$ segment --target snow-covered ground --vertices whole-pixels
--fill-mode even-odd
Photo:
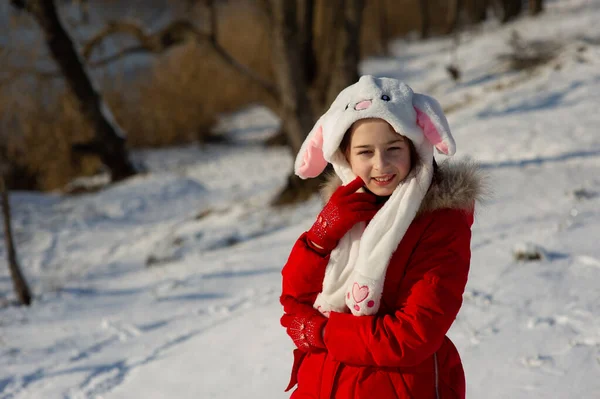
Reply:
[[[13,192],[14,227],[22,266],[37,296],[32,308],[16,307],[5,260],[5,247],[0,245],[0,399],[51,398],[283,398],[290,371],[292,344],[279,324],[280,271],[297,236],[309,226],[321,205],[317,197],[296,207],[272,210],[264,204],[283,186],[293,158],[283,149],[265,149],[258,141],[276,129],[278,121],[262,108],[254,107],[229,116],[220,127],[239,142],[231,147],[184,148],[136,153],[149,167],[150,172],[98,193],[69,197]],[[476,158],[489,173],[494,195],[479,211],[473,232],[471,273],[462,310],[450,332],[465,362],[469,398],[600,398],[600,177],[600,1],[552,1],[544,15],[536,19],[525,17],[504,27],[491,24],[462,35],[458,58],[463,77],[458,84],[449,80],[443,67],[450,61],[451,39],[392,44],[393,57],[365,60],[362,72],[403,78],[417,90],[435,95],[446,109],[458,146],[458,157]],[[539,41],[557,50],[553,59],[538,69],[514,72],[497,56],[511,52],[508,42],[516,30],[524,42]],[[531,261],[516,260],[518,252],[534,249],[542,258]]]

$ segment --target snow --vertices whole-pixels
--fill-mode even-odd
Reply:
[[[317,197],[296,206],[273,210],[265,204],[282,188],[294,160],[285,148],[262,148],[260,141],[277,130],[278,120],[262,107],[251,107],[225,117],[217,130],[229,135],[235,144],[139,151],[134,156],[148,166],[148,172],[96,193],[69,196],[16,192],[11,195],[14,231],[22,267],[37,297],[30,308],[15,306],[3,242],[0,250],[0,399],[53,398],[284,398],[291,367],[292,344],[279,324],[280,271],[296,238],[310,226],[321,204]],[[547,12],[538,18],[525,17],[505,26],[490,23],[461,35],[458,59],[463,76],[458,84],[449,80],[444,69],[450,58],[452,39],[433,39],[427,42],[397,41],[391,47],[394,57],[369,59],[362,64],[363,72],[401,77],[417,90],[433,94],[447,111],[457,144],[457,156],[478,159],[488,174],[493,194],[479,210],[473,230],[471,271],[462,309],[449,334],[461,353],[467,377],[469,398],[600,398],[600,246],[600,136],[596,133],[599,122],[600,82],[600,0],[558,1],[549,2]],[[549,40],[559,45],[553,60],[535,70],[512,71],[500,57],[512,51],[508,43],[515,30],[525,40]],[[518,257],[517,253],[540,253],[540,260],[533,256]]]

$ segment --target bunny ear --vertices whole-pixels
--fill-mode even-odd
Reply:
[[[303,144],[297,156],[295,163],[295,174],[304,179],[315,177],[322,173],[327,165],[327,161],[324,159],[322,147],[323,147],[323,132],[322,125],[318,123],[318,126],[310,132],[307,138]]]
[[[449,155],[454,155],[456,148],[455,143],[450,131],[449,125],[440,105],[434,98],[421,94],[415,93],[413,97],[413,105],[417,114],[417,125],[422,129],[424,134],[428,141],[432,143],[440,152]]]

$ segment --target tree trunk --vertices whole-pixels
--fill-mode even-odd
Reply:
[[[386,0],[376,0],[373,7],[374,7],[375,21],[377,21],[375,40],[376,40],[375,47],[376,54],[383,56],[388,56],[388,49],[389,33],[387,17],[387,10],[386,8],[387,4]]]
[[[543,10],[543,0],[529,0],[529,11],[531,15],[535,15],[540,14]]]
[[[94,152],[110,170],[113,181],[121,180],[135,174],[135,169],[129,160],[126,145],[126,138],[98,92],[94,87],[68,34],[61,22],[57,13],[54,0],[28,0],[26,4],[26,8],[38,22],[44,34],[46,42],[52,56],[59,66],[68,86],[75,96],[84,117],[94,130],[95,136],[91,143],[83,145],[90,152]],[[78,150],[75,145],[74,150]]]
[[[272,25],[274,72],[276,82],[280,93],[282,126],[287,135],[290,150],[294,156],[298,153],[303,142],[314,123],[313,114],[307,93],[306,72],[303,67],[302,59],[303,49],[298,41],[299,33],[296,1],[288,0],[269,0],[271,12]],[[286,186],[273,202],[274,205],[281,205],[307,199],[315,190],[313,181],[300,179],[292,172],[288,178],[288,182]]]
[[[19,266],[12,233],[10,208],[8,192],[4,179],[4,174],[0,169],[0,193],[1,197],[4,226],[5,243],[7,251],[8,264],[13,283],[15,293],[20,303],[29,306],[31,302],[31,294],[28,286]]]
[[[314,122],[312,111],[309,102],[305,77],[305,72],[300,61],[302,50],[297,40],[298,30],[296,7],[295,1],[287,0],[271,0],[273,22],[273,42],[274,74],[279,89],[284,129],[288,134],[292,152],[296,154],[299,150],[306,136],[312,127]]]
[[[360,30],[362,22],[362,17],[365,3],[364,0],[344,0],[343,17],[343,21],[337,34],[335,63],[330,70],[325,73],[331,73],[331,78],[327,93],[325,104],[327,106],[333,102],[341,90],[357,81],[359,77],[358,65],[360,60]]]
[[[475,0],[474,3],[474,8],[472,12],[472,16],[471,19],[474,24],[478,24],[486,20],[487,16],[487,12],[489,0]]]
[[[517,17],[520,13],[522,8],[521,0],[495,0],[495,8],[499,14],[499,18],[502,23],[505,23],[510,21]]]
[[[425,39],[429,37],[430,31],[430,24],[429,7],[428,0],[419,0],[419,5],[421,21],[421,39]]]
[[[301,6],[299,11],[301,16],[300,22],[299,43],[301,51],[301,60],[304,67],[305,75],[305,81],[308,86],[312,84],[317,74],[316,56],[314,50],[314,30],[314,18],[315,0],[301,0],[299,4]]]
[[[453,32],[457,29],[459,17],[462,6],[462,0],[449,0],[449,4],[446,29],[446,33],[449,34]]]
[[[330,2],[322,3],[321,42],[325,41],[322,54],[327,58],[331,58],[331,62],[319,61],[326,67],[318,69],[319,75],[314,85],[318,92],[310,99],[307,94],[308,87],[301,57],[303,49],[298,42],[297,3],[291,0],[269,0],[269,13],[272,25],[274,72],[280,96],[282,124],[287,136],[289,146],[294,156],[298,153],[303,142],[314,123],[313,110],[322,109],[321,104],[329,105],[342,89],[358,80],[358,64],[360,57],[359,39],[365,0],[339,0],[335,3]],[[287,185],[274,201],[275,206],[307,199],[315,192],[321,182],[317,179],[302,180],[292,173],[288,178]],[[338,4],[343,6],[342,12],[336,12],[340,9],[332,6]]]
[[[523,7],[522,0],[510,0],[509,5],[510,3],[510,20],[514,19],[514,18],[518,17],[521,12]]]
[[[322,66],[318,70],[317,77],[311,89],[312,90],[313,112],[318,113],[323,112],[328,105],[328,90],[333,76],[332,67],[336,62],[336,50],[338,46],[338,31],[342,28],[344,19],[343,13],[340,12],[344,4],[344,0],[322,0],[319,4],[319,16],[318,27],[320,34],[320,39],[316,44],[316,51],[318,55],[318,64]]]

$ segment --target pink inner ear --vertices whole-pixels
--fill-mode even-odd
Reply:
[[[298,174],[303,177],[317,177],[325,168],[328,162],[324,159],[322,150],[323,142],[322,126],[319,126],[317,130],[313,135],[310,140],[304,153],[302,165],[298,169]]]
[[[431,120],[429,116],[424,112],[415,107],[415,110],[417,114],[417,125],[421,127],[427,140],[433,144],[438,150],[447,155],[449,154],[449,149],[447,143],[443,142],[443,139],[434,124]]]

